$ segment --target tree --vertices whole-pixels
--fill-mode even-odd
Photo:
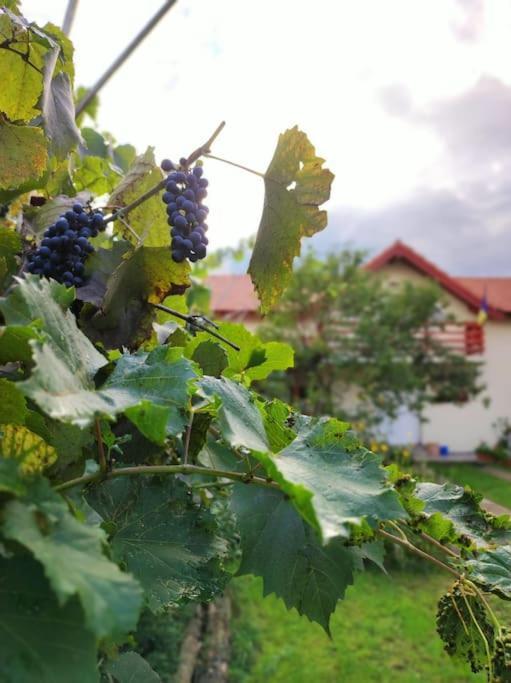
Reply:
[[[280,342],[265,343],[238,324],[215,325],[185,310],[192,265],[206,231],[197,206],[186,208],[183,185],[209,155],[222,123],[205,142],[175,164],[178,175],[165,178],[150,148],[140,155],[74,118],[72,44],[54,25],[39,27],[21,17],[16,0],[0,6],[0,71],[9,75],[0,92],[0,202],[8,204],[0,228],[0,394],[0,628],[2,635],[1,681],[48,683],[161,680],[144,659],[130,648],[143,608],[157,614],[219,595],[235,572],[262,576],[266,593],[275,592],[288,607],[329,629],[329,618],[350,583],[369,561],[382,566],[384,540],[397,544],[444,571],[457,584],[440,606],[438,628],[451,654],[467,658],[474,670],[486,669],[492,681],[510,675],[508,637],[484,595],[488,592],[511,599],[511,521],[483,513],[477,495],[460,487],[418,483],[395,468],[383,468],[378,457],[363,447],[346,424],[330,417],[310,418],[277,399],[266,400],[250,385],[292,365],[292,349]],[[277,303],[291,276],[291,266],[303,239],[326,226],[326,213],[319,208],[328,198],[333,177],[304,133],[295,126],[281,134],[266,173],[264,207],[249,269],[265,312]],[[196,235],[176,256],[177,226]],[[187,201],[204,198],[203,184]]]
[[[479,384],[480,364],[470,360],[437,341],[431,331],[439,326],[438,319],[449,321],[440,289],[433,284],[417,285],[407,282],[397,289],[386,286],[384,280],[363,268],[363,253],[346,251],[330,254],[323,260],[310,250],[296,268],[289,286],[276,309],[272,311],[260,332],[266,339],[279,339],[291,345],[295,351],[295,365],[271,383],[271,389],[309,414],[337,413],[345,419],[376,425],[384,418],[395,418],[400,407],[405,407],[421,416],[426,405],[440,401],[462,402],[477,395],[484,388]]]

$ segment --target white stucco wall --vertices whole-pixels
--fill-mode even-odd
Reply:
[[[448,445],[450,450],[457,451],[473,450],[482,440],[491,444],[495,441],[496,433],[493,425],[498,418],[505,417],[511,418],[511,322],[488,321],[485,326],[485,353],[476,357],[483,361],[482,380],[487,389],[475,400],[460,406],[449,404],[439,404],[428,407],[426,414],[429,422],[424,425],[423,432],[424,441],[442,443]],[[490,398],[489,407],[484,406],[484,397]]]
[[[502,321],[487,321],[484,327],[485,343],[485,350],[483,354],[469,357],[474,360],[483,362],[481,381],[487,388],[474,400],[460,406],[448,403],[431,405],[424,414],[428,421],[422,428],[423,443],[432,442],[447,445],[451,451],[471,451],[482,441],[495,442],[496,434],[493,425],[498,418],[505,417],[511,418],[511,320],[506,319]],[[403,264],[390,264],[380,271],[381,276],[396,284],[408,280],[418,283],[428,281],[425,277]],[[413,430],[414,416],[401,416],[400,423],[389,425],[388,430],[389,437],[395,442],[408,442],[407,435]],[[464,303],[447,293],[443,293],[448,303],[448,310],[461,322],[476,320],[478,314],[471,311]],[[485,407],[484,398],[491,400],[489,406]]]

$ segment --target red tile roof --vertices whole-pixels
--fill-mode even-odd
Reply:
[[[478,311],[481,303],[481,296],[461,282],[459,278],[452,277],[410,247],[398,240],[365,265],[368,270],[377,271],[389,263],[395,261],[404,261],[413,268],[437,282],[444,289],[463,302],[473,311]],[[496,308],[490,300],[488,318],[501,319],[506,309]]]
[[[259,309],[259,303],[249,275],[210,275],[206,280],[206,284],[211,290],[211,310],[220,313],[230,313],[257,312]]]
[[[488,300],[489,305],[507,313],[511,313],[511,277],[456,277],[456,280],[462,284],[463,286],[471,291],[481,300],[485,292]]]
[[[489,318],[500,319],[507,313],[511,313],[511,277],[454,277],[447,274],[407,245],[398,240],[365,265],[369,270],[376,271],[392,261],[401,260],[438,283],[457,298],[463,301],[474,311],[479,310],[483,294],[486,288],[489,306]],[[227,275],[210,275],[205,282],[212,292],[211,303],[211,310],[218,314],[259,313],[259,303],[249,275]]]

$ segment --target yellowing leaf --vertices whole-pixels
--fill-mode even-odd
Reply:
[[[42,471],[55,462],[57,458],[57,454],[54,448],[46,443],[43,439],[26,428],[18,425],[8,424],[0,427],[0,455],[6,458],[12,458],[20,461],[20,471],[24,474],[31,474]]]
[[[0,190],[11,189],[29,181],[35,180],[41,176],[45,170],[47,162],[47,151],[45,138],[42,129],[35,127],[13,125],[8,123],[2,123],[0,127],[0,148],[1,152],[0,175]]]
[[[322,168],[324,160],[316,156],[314,148],[305,134],[296,127],[281,134],[272,160],[264,176],[265,188],[265,203],[248,271],[256,288],[263,313],[268,312],[277,302],[288,284],[292,270],[293,259],[300,254],[300,240],[304,237],[310,237],[327,225],[327,213],[318,209],[329,197],[333,174],[327,169]]]
[[[0,48],[0,72],[2,76],[2,84],[0,90],[0,110],[10,119],[14,121],[18,120],[29,121],[40,113],[37,104],[43,87],[42,62],[40,55],[40,50],[33,50],[31,44],[30,55],[31,65],[22,56],[27,50],[27,43],[20,43],[13,47],[14,51]],[[37,59],[37,63],[33,64],[33,59]]]
[[[170,245],[170,229],[167,222],[167,217],[165,206],[161,200],[161,195],[157,194],[130,212],[126,220],[147,247],[161,247]],[[148,148],[146,152],[136,158],[126,175],[111,195],[109,205],[123,207],[135,200],[162,180],[162,174],[155,162],[153,148]],[[122,223],[118,222],[115,229],[133,243],[137,243],[137,239],[125,227]]]

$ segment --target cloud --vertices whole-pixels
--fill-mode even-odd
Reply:
[[[484,0],[457,0],[456,5],[457,12],[451,23],[451,29],[456,38],[461,41],[470,43],[475,42],[481,37],[484,25]]]
[[[383,208],[370,211],[347,207],[333,211],[330,215],[328,228],[310,241],[318,251],[325,253],[334,245],[340,248],[346,246],[361,248],[374,255],[397,239],[401,239],[451,274],[492,275],[509,275],[509,255],[511,251],[511,231],[507,230],[498,240],[489,236],[487,226],[487,216],[485,211],[475,211],[470,203],[447,190],[436,190],[422,189],[406,199]],[[511,181],[505,191],[494,204],[489,204],[488,209],[494,220],[511,214]]]

